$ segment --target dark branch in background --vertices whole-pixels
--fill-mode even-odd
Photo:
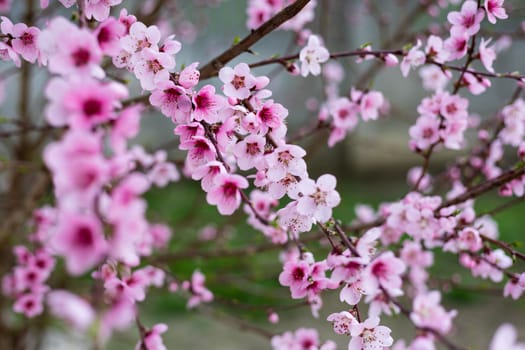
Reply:
[[[237,44],[226,50],[208,63],[200,70],[200,78],[203,80],[217,75],[219,70],[227,63],[244,52],[245,52],[253,45],[269,33],[294,16],[303,9],[310,0],[298,0],[282,10],[258,28],[254,30]]]

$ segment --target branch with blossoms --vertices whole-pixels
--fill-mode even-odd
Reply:
[[[65,7],[74,21],[56,14],[48,1],[39,1],[46,13],[38,15],[34,2],[27,0],[22,19],[14,11],[0,20],[0,58],[16,68],[5,70],[2,79],[20,70],[17,121],[1,132],[7,154],[5,195],[8,200],[0,238],[7,252],[1,256],[3,294],[8,298],[11,316],[0,321],[0,341],[20,342],[33,334],[28,319],[52,316],[75,331],[89,335],[95,348],[107,347],[114,332],[134,326],[139,330],[136,349],[163,350],[167,323],[142,324],[144,305],[161,291],[170,298],[185,297],[187,309],[200,308],[206,315],[223,315],[213,308],[263,310],[272,324],[279,323],[279,313],[305,305],[317,318],[330,291],[338,291],[340,312],[330,312],[327,319],[350,349],[434,349],[439,343],[449,349],[464,349],[452,341],[456,311],[446,311],[443,292],[431,289],[432,266],[439,266],[442,251],[456,257],[463,272],[494,283],[504,282],[503,296],[518,300],[525,290],[525,271],[517,264],[525,255],[501,237],[491,214],[507,209],[525,195],[525,102],[520,96],[525,77],[518,73],[498,73],[493,66],[503,47],[481,37],[483,32],[513,14],[505,0],[420,2],[392,29],[379,12],[373,14],[382,33],[393,32],[377,50],[370,43],[351,51],[331,52],[329,36],[313,34],[318,0],[248,1],[246,24],[250,32],[203,66],[190,56],[186,65],[179,64],[182,45],[169,18],[170,0],[153,0],[142,3],[137,17],[128,11],[130,1],[59,0],[55,8]],[[315,178],[308,152],[298,143],[320,130],[328,131],[327,147],[335,147],[365,123],[380,124],[393,112],[388,96],[371,84],[364,90],[362,84],[379,78],[381,69],[399,70],[401,79],[418,70],[426,94],[415,109],[417,116],[408,130],[408,150],[422,159],[422,165],[408,170],[408,189],[402,197],[381,203],[377,210],[365,205],[356,207],[356,221],[336,211],[344,199],[337,189],[338,177],[325,173]],[[215,207],[220,216],[246,219],[247,226],[259,233],[258,238],[245,238],[245,245],[223,246],[228,237],[209,227],[199,234],[199,244],[185,242],[181,224],[172,226],[152,220],[151,203],[145,198],[184,177],[199,182],[205,202]],[[243,303],[219,291],[233,279],[242,258],[267,255],[282,251],[271,278],[289,291],[293,306]],[[322,75],[322,99],[308,102],[307,107],[316,118],[294,132],[288,116],[298,114],[285,106],[286,94],[274,94],[276,79],[254,73],[255,68],[278,64],[290,80]],[[271,331],[236,317],[222,317],[244,330],[251,331],[270,341],[273,349],[336,349],[332,340],[321,341],[315,328]],[[148,150],[137,143],[146,106],[167,117],[174,134],[166,133],[185,157],[183,162],[172,162],[166,148]],[[489,123],[481,123],[472,114],[472,95],[488,94],[494,80],[516,85],[515,93]],[[256,43],[280,30],[293,32],[289,53],[250,63],[244,56]],[[388,316],[406,315],[417,334],[408,342],[388,328]],[[496,189],[499,196],[516,198],[488,213],[477,212],[476,199]],[[512,326],[504,325],[496,334],[489,349],[519,348]],[[432,174],[437,154],[445,149],[459,155],[441,174],[441,190]],[[424,15],[447,20],[413,38],[412,23]],[[358,65],[374,62],[357,80],[343,80],[349,57]],[[229,258],[231,271],[208,270],[204,260]],[[323,4],[322,34],[330,31],[331,6]],[[41,93],[36,86],[33,76],[37,70],[49,74]],[[27,101],[43,95],[46,104],[35,113]],[[365,4],[366,11],[382,11],[374,0]],[[133,94],[131,81],[137,81],[143,94]],[[40,181],[30,169],[38,169],[46,165]],[[469,131],[476,131],[478,140],[469,140]],[[11,8],[8,0],[0,9],[7,13]],[[405,307],[403,298],[411,300],[411,308]],[[203,81],[214,78],[219,87]],[[467,150],[470,141],[480,145]],[[11,319],[23,319],[24,327]],[[172,230],[180,236],[171,241]]]

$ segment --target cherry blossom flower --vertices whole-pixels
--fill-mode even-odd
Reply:
[[[123,1],[121,0],[90,0],[92,1],[87,1],[84,10],[84,14],[88,20],[89,19],[93,18],[98,21],[103,21],[109,17],[110,11],[110,7],[118,5]]]
[[[454,310],[448,312],[440,305],[441,295],[439,291],[431,291],[425,294],[418,294],[413,301],[413,310],[410,317],[414,324],[420,327],[427,327],[436,330],[442,334],[446,334],[451,330],[452,324],[452,319],[456,316],[457,312]]]
[[[217,205],[219,212],[223,215],[231,215],[239,206],[241,202],[241,196],[240,191],[243,189],[248,187],[248,181],[243,177],[239,175],[225,174],[218,174],[215,178],[215,186],[206,196],[208,203],[215,205]]]
[[[342,335],[350,335],[352,325],[356,325],[359,323],[353,315],[347,311],[342,311],[342,312],[330,314],[327,318],[327,321],[332,322],[335,333]]]
[[[390,335],[391,331],[388,327],[379,325],[380,318],[376,317],[371,317],[361,323],[358,323],[351,326],[351,339],[347,350],[373,350],[391,346],[393,343],[393,339]]]
[[[411,68],[417,67],[425,63],[426,58],[424,52],[420,50],[421,45],[421,41],[418,40],[417,44],[411,48],[405,56],[404,56],[400,66],[401,71],[403,76],[407,77],[409,73]]]
[[[161,334],[166,332],[168,330],[168,326],[162,323],[161,324],[157,324],[150,329],[146,331],[141,342],[137,343],[136,350],[139,350],[144,347],[148,350],[165,350],[167,349],[163,342],[162,337],[161,339]]]
[[[107,243],[104,238],[101,223],[97,218],[91,215],[70,213],[72,214],[66,214],[61,218],[60,225],[56,233],[52,238],[52,245],[58,254],[63,255],[66,261],[66,266],[69,272],[74,275],[79,275],[85,272],[100,262],[107,250]]]
[[[182,288],[191,292],[191,296],[187,304],[187,308],[193,308],[197,306],[202,303],[210,302],[213,300],[213,296],[212,292],[207,289],[204,284],[205,280],[205,276],[199,271],[195,270],[192,275],[191,282],[185,281],[182,286]]]
[[[249,135],[241,141],[236,144],[233,148],[233,153],[237,158],[237,162],[241,170],[247,170],[257,166],[257,164],[263,160],[262,155],[263,157],[266,142],[265,138],[259,135]]]
[[[485,14],[483,10],[478,8],[477,2],[472,0],[468,0],[463,3],[460,12],[454,11],[449,13],[447,17],[448,21],[452,24],[453,27],[464,32],[469,36],[476,34],[480,28],[480,24]]]
[[[230,67],[223,67],[219,72],[219,79],[224,83],[223,90],[226,96],[242,100],[248,98],[251,94],[251,89],[255,87],[256,81],[255,77],[251,75],[249,66],[245,63],[238,63],[233,69]]]
[[[479,46],[479,52],[480,58],[484,66],[489,72],[494,73],[493,64],[494,61],[496,57],[496,53],[494,49],[492,48],[487,47],[491,40],[485,40],[483,37]]]
[[[300,50],[299,59],[301,63],[301,74],[304,78],[310,73],[313,75],[319,75],[321,72],[321,63],[328,61],[330,55],[327,49],[322,45],[318,36],[314,35],[309,35],[307,46]]]
[[[58,318],[64,319],[65,321],[75,329],[82,332],[87,330],[93,323],[95,319],[95,312],[89,303],[85,300],[65,290],[53,290],[47,294],[46,299],[51,314]]]
[[[512,325],[508,323],[504,323],[497,329],[490,343],[489,350],[497,350],[501,349],[512,350],[525,350],[525,343],[517,342],[517,333],[516,328]]]
[[[487,19],[488,19],[490,23],[495,24],[496,22],[496,18],[501,19],[505,19],[509,18],[504,7],[503,6],[504,0],[485,0],[484,3],[484,7],[487,14]]]
[[[297,192],[290,195],[292,198],[297,200],[297,211],[303,215],[311,215],[316,220],[320,222],[325,222],[329,220],[332,214],[332,208],[336,207],[340,202],[340,197],[337,191],[335,191],[336,183],[336,178],[332,175],[327,174],[320,176],[316,182],[310,179],[305,179],[298,183],[296,190]]]

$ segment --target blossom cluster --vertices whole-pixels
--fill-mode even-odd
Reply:
[[[334,217],[334,210],[341,202],[336,177],[327,173],[311,179],[304,148],[294,143],[287,130],[288,109],[272,94],[269,76],[255,74],[248,62],[215,64],[220,88],[200,82],[199,61],[178,67],[176,56],[183,48],[173,35],[163,35],[158,25],[145,23],[123,9],[118,17],[110,16],[112,8],[123,0],[59,1],[67,9],[77,4],[80,17],[78,25],[62,17],[54,17],[41,28],[1,18],[0,58],[20,67],[23,61],[44,66],[52,76],[43,91],[48,103],[42,114],[48,124],[63,132],[45,146],[42,156],[53,186],[53,203],[34,211],[31,249],[15,246],[16,265],[2,279],[2,292],[13,300],[13,311],[30,318],[43,314],[46,302],[50,313],[81,332],[95,327],[97,342],[105,343],[114,331],[126,328],[135,321],[141,334],[136,349],[166,350],[161,335],[167,331],[165,323],[146,328],[140,323],[138,307],[153,286],[188,295],[188,309],[217,300],[198,269],[186,281],[148,257],[169,247],[172,231],[167,225],[149,221],[144,194],[154,186],[164,187],[182,177],[165,150],[149,151],[131,141],[139,132],[143,105],[130,98],[128,86],[108,72],[107,65],[129,72],[137,79],[144,94],[139,100],[148,102],[173,123],[173,134],[185,156],[181,175],[199,181],[207,202],[225,217],[244,209],[249,224],[276,245],[284,246],[279,284],[288,288],[292,299],[305,299],[315,317],[319,316],[325,291],[336,291],[344,309],[327,316],[336,334],[348,337],[348,349],[432,349],[452,331],[457,311],[444,308],[442,292],[431,282],[429,269],[434,265],[436,251],[456,254],[460,265],[474,276],[496,283],[504,282],[503,295],[517,300],[525,291],[525,272],[514,272],[516,251],[498,238],[498,228],[491,216],[476,213],[475,196],[497,187],[501,196],[524,196],[525,180],[522,161],[525,157],[525,101],[517,96],[499,112],[498,126],[492,136],[469,111],[469,99],[458,94],[465,87],[475,96],[491,88],[489,77],[498,77],[493,66],[499,49],[484,38],[477,42],[484,19],[493,24],[508,17],[502,0],[463,1],[458,11],[447,12],[446,39],[434,33],[401,50],[374,51],[369,44],[346,56],[356,56],[358,63],[374,59],[388,67],[398,66],[404,78],[417,68],[430,96],[424,97],[417,108],[418,117],[409,130],[409,149],[425,158],[424,166],[413,168],[408,175],[412,190],[398,200],[382,203],[377,211],[367,206],[356,207],[358,220],[349,225]],[[295,60],[299,60],[301,76],[323,74],[326,100],[310,109],[319,111],[316,129],[329,128],[328,146],[332,147],[356,128],[360,120],[372,122],[389,113],[389,103],[381,91],[354,87],[342,95],[343,66],[327,60],[345,54],[331,55],[320,37],[304,27],[313,20],[316,1],[311,1],[294,17],[279,27],[296,32],[301,51],[289,60],[275,61],[296,74]],[[443,176],[449,181],[444,198],[432,190],[437,181],[429,174],[428,163],[432,153],[442,147],[457,151],[465,148],[467,130],[478,128],[480,146],[473,148],[472,158],[452,164]],[[273,349],[336,349],[334,341],[321,342],[315,329],[302,328],[271,337]],[[62,260],[65,272],[74,277],[89,275],[101,289],[90,295],[54,288],[46,284],[54,270],[62,269]],[[247,26],[254,31],[293,1],[249,1]],[[383,315],[405,315],[418,331],[409,346],[404,340],[395,341],[382,319]],[[318,261],[300,239],[315,226],[331,249]],[[510,326],[503,326],[496,335],[490,348],[505,346],[521,349]],[[517,165],[505,171],[504,152],[513,146]],[[470,68],[479,59],[486,73]],[[446,88],[456,70],[458,75],[451,91]],[[368,305],[366,318],[361,315],[362,304]],[[270,312],[270,321],[278,322],[277,313]],[[410,307],[403,306],[403,297],[410,298]],[[464,59],[462,68],[450,65]],[[444,10],[453,2],[441,1]],[[105,306],[93,307],[101,299]]]

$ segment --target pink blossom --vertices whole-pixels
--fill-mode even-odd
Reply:
[[[233,148],[233,153],[237,158],[237,162],[241,170],[247,170],[257,166],[258,163],[262,162],[265,148],[266,141],[265,138],[259,135],[250,135],[245,138],[236,144]]]
[[[124,36],[126,32],[126,26],[113,17],[109,17],[101,23],[99,25],[96,29],[94,33],[97,39],[99,46],[103,53],[108,55],[113,56],[119,53],[120,49],[120,37]]]
[[[375,91],[370,91],[370,92],[363,94],[360,99],[360,109],[361,115],[364,121],[372,120],[376,120],[378,116],[380,110],[383,106],[385,101],[383,96],[381,92]]]
[[[191,88],[197,85],[199,81],[200,73],[198,69],[197,71],[198,62],[194,62],[186,67],[180,72],[179,79],[178,81],[181,86],[187,89]]]
[[[431,291],[425,294],[418,294],[413,301],[413,310],[410,317],[416,326],[421,327],[428,327],[444,334],[448,333],[451,329],[452,325],[452,319],[456,316],[457,312],[454,310],[448,312],[440,305],[441,295],[439,291]]]
[[[37,45],[38,38],[41,31],[36,27],[28,27],[23,23],[19,23],[14,25],[11,33],[14,38],[12,41],[12,46],[14,51],[22,56],[26,60],[32,63],[36,61],[39,55],[39,51]]]
[[[195,108],[192,115],[195,120],[200,121],[205,121],[208,123],[213,124],[217,122],[219,118],[218,113],[223,106],[223,102],[219,96],[215,94],[215,88],[211,85],[206,85],[193,96],[193,101]]]
[[[502,349],[509,350],[525,350],[525,343],[517,342],[518,335],[515,327],[509,323],[505,323],[500,326],[496,331],[489,346],[489,350],[498,350]]]
[[[496,57],[496,53],[494,49],[491,47],[487,47],[491,40],[490,39],[486,41],[483,37],[479,46],[479,52],[480,58],[484,66],[489,72],[494,73],[493,64],[494,61]]]
[[[188,122],[192,106],[190,97],[189,97],[184,89],[176,85],[170,80],[166,80],[158,83],[149,98],[150,103],[154,106],[159,107],[162,113],[166,116],[171,118],[174,122],[181,123]]]
[[[239,206],[241,202],[241,196],[240,191],[243,189],[248,187],[248,181],[243,177],[239,175],[225,174],[218,174],[215,178],[215,186],[206,196],[208,203],[215,205],[217,205],[219,212],[223,215],[231,215]]]
[[[94,267],[98,263],[100,262],[107,251],[107,243],[104,238],[103,233],[102,226],[99,220],[92,215],[68,213],[62,216],[59,227],[56,233],[52,238],[52,242],[51,246],[56,250],[56,252],[64,257],[66,261],[66,266],[69,272],[74,275],[79,275]]]
[[[383,253],[376,258],[367,266],[363,272],[362,283],[363,290],[368,294],[375,294],[381,287],[392,293],[400,293],[402,285],[401,275],[406,271],[406,265],[402,260],[394,256],[393,252],[389,251]]]
[[[350,335],[350,330],[352,326],[358,324],[357,319],[350,313],[346,311],[342,311],[342,312],[330,314],[327,318],[327,321],[332,322],[335,333],[342,335]]]
[[[102,54],[97,39],[94,34],[86,29],[80,29],[64,18],[58,17],[50,22],[49,26],[43,31],[38,38],[38,47],[45,55],[49,60],[49,70],[53,73],[68,75],[77,74],[103,76],[103,72],[99,66],[102,58]]]
[[[219,79],[224,83],[223,90],[226,96],[242,100],[248,98],[251,94],[251,89],[255,87],[256,81],[255,77],[251,75],[249,66],[245,63],[238,63],[233,69],[230,67],[223,67],[219,72]]]
[[[183,288],[189,290],[192,295],[188,301],[187,306],[189,308],[195,307],[201,303],[211,302],[214,298],[212,292],[207,289],[204,285],[205,277],[200,271],[197,270],[192,273],[191,283],[183,284]]]
[[[505,9],[503,5],[504,1],[505,0],[485,0],[484,3],[484,7],[487,14],[487,19],[488,19],[490,23],[495,24],[496,22],[496,18],[501,19],[506,19],[509,17],[508,16]]]
[[[443,91],[445,87],[453,75],[448,71],[444,71],[439,67],[433,65],[429,65],[424,67],[419,70],[419,74],[423,82],[423,87],[427,90],[433,91],[435,92],[439,91]]]
[[[168,53],[157,51],[151,48],[144,48],[139,53],[135,54],[131,57],[130,63],[136,76],[139,80],[142,88],[149,91],[153,90],[161,83],[169,80],[170,72],[175,66],[175,59]]]
[[[481,22],[484,17],[484,11],[478,8],[477,2],[472,0],[468,0],[463,3],[460,12],[454,11],[449,13],[447,17],[448,21],[452,24],[453,28],[456,28],[464,32],[469,36],[471,36],[475,34],[479,31]]]
[[[92,0],[90,1],[86,1],[85,7],[84,9],[86,18],[89,19],[93,18],[98,21],[102,21],[108,18],[110,11],[110,7],[118,5],[123,1],[121,0]]]
[[[146,27],[146,25],[141,22],[134,22],[129,29],[129,34],[121,38],[120,41],[121,47],[127,52],[132,54],[145,48],[151,48],[157,47],[160,40],[161,35],[159,30],[157,26],[152,26]]]
[[[416,45],[412,47],[404,57],[400,65],[401,72],[404,77],[407,77],[409,73],[411,68],[417,67],[425,63],[426,57],[423,51],[420,50],[421,43],[419,40]]]
[[[314,35],[309,35],[307,46],[300,50],[299,59],[301,63],[301,74],[304,78],[310,73],[313,75],[319,75],[321,72],[321,68],[320,64],[325,62],[329,59],[330,55],[327,49],[322,45],[318,36]]]
[[[144,335],[142,340],[137,344],[136,349],[137,350],[144,348],[148,350],[165,350],[167,349],[163,342],[162,337],[161,339],[161,334],[166,332],[168,330],[168,326],[162,323],[161,324],[157,324],[149,330],[146,331]]]
[[[310,179],[303,179],[297,186],[297,193],[292,193],[290,197],[297,200],[297,211],[303,215],[310,215],[316,220],[320,222],[325,222],[329,220],[332,215],[332,208],[336,207],[340,202],[340,197],[338,193],[335,189],[336,185],[336,178],[332,175],[327,174],[320,176],[316,182]]]
[[[117,83],[110,83],[104,84],[96,80],[88,78],[67,80],[60,78],[54,78],[48,84],[45,91],[46,96],[50,99],[51,103],[47,106],[46,113],[46,117],[50,124],[54,126],[63,126],[67,124],[75,128],[88,129],[93,126],[108,121],[114,117],[114,108],[119,106],[119,99],[126,97],[127,91],[123,86]]]
[[[158,162],[151,170],[148,174],[148,177],[151,182],[152,183],[159,187],[165,187],[168,183],[177,181],[180,179],[180,175],[176,167],[173,163],[167,162]]]
[[[409,133],[414,146],[421,150],[426,150],[432,145],[438,142],[440,138],[439,133],[440,121],[436,117],[424,115],[418,118],[415,125],[409,128]]]
[[[359,111],[359,105],[345,97],[341,97],[334,100],[330,102],[329,107],[329,111],[333,118],[334,124],[337,128],[339,128],[350,131],[354,129],[358,122],[357,114]]]
[[[281,145],[273,150],[271,153],[264,155],[268,169],[266,174],[269,181],[279,181],[284,178],[287,174],[291,174],[295,176],[303,177],[307,177],[306,168],[306,164],[303,158],[307,153],[301,147],[294,145]]]
[[[296,237],[299,233],[306,232],[310,231],[313,223],[313,219],[311,216],[307,215],[300,214],[297,210],[297,202],[293,201],[277,212],[279,225]],[[270,193],[274,198],[278,198],[275,195],[275,188],[274,190],[274,194]],[[286,190],[284,188],[283,196]]]
[[[466,32],[452,26],[451,32],[451,36],[445,40],[444,45],[445,49],[449,55],[448,60],[452,61],[455,60],[460,59],[466,55],[468,47],[468,43],[469,37]]]
[[[306,290],[309,283],[308,279],[309,277],[309,264],[304,261],[289,261],[284,265],[283,270],[279,276],[279,282],[281,285],[290,287],[291,294],[292,298],[297,299],[303,298],[306,294]]]
[[[95,319],[95,312],[90,304],[82,298],[81,298],[76,295],[64,290],[53,290],[47,294],[46,299],[50,309],[50,313],[54,316],[63,319],[76,330],[85,331],[92,325]]]
[[[209,162],[209,161],[216,160],[216,152],[214,147],[208,139],[202,136],[193,136],[191,139],[181,144],[179,148],[183,150],[188,150],[186,161],[186,165],[193,169],[194,169]]]
[[[23,313],[27,317],[31,318],[40,315],[43,311],[43,298],[42,294],[38,293],[27,293],[18,297],[16,301],[13,306],[13,310],[18,313]]]
[[[260,123],[262,127],[262,132],[265,133],[270,129],[278,129],[282,125],[284,120],[288,115],[288,110],[278,103],[276,103],[272,100],[267,100],[261,107],[257,112],[257,116],[260,120]]]
[[[355,324],[351,326],[351,339],[347,350],[370,350],[379,349],[391,346],[393,343],[393,339],[390,335],[391,331],[388,327],[379,325],[380,318],[376,317],[372,317],[365,320],[364,322]]]

